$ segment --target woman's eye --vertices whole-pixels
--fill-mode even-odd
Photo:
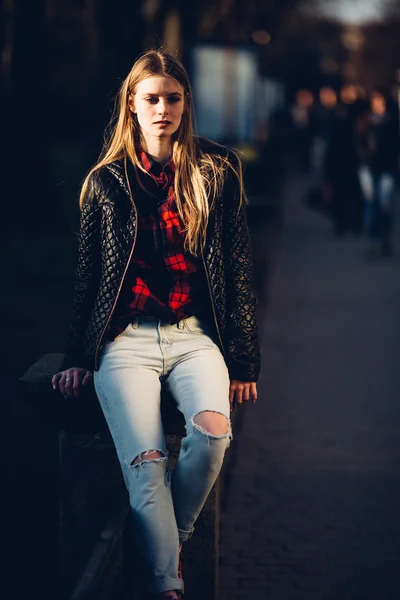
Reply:
[[[150,98],[145,98],[146,102],[150,103],[152,105],[156,105],[159,101],[160,100],[156,97],[148,97]],[[168,103],[173,104],[177,103],[180,101],[180,97],[173,96],[167,98]]]

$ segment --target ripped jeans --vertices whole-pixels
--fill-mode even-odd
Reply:
[[[147,586],[150,593],[182,589],[182,581],[178,576],[178,545],[191,537],[195,522],[220,471],[225,453],[232,437],[230,419],[229,392],[229,376],[223,356],[211,336],[207,326],[195,317],[184,319],[174,325],[165,324],[155,319],[143,317],[135,320],[113,341],[106,344],[101,357],[99,370],[94,372],[95,389],[115,445],[127,489],[141,551],[147,566]],[[185,419],[186,435],[183,439],[178,460],[171,476],[167,461],[167,452],[160,411],[160,393],[162,384],[168,387]],[[212,435],[194,421],[196,416],[206,411],[223,414],[227,420],[226,434]],[[145,458],[153,451],[159,451],[159,458]]]

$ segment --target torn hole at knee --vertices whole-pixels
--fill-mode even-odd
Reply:
[[[216,437],[226,437],[230,432],[230,423],[228,418],[221,413],[210,411],[204,411],[192,417],[191,421],[194,428],[204,434]]]
[[[147,461],[155,461],[166,460],[166,454],[159,450],[149,450],[139,454],[130,464],[130,466],[135,466]]]

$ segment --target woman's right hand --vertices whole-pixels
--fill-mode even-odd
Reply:
[[[57,389],[58,386],[61,393],[66,397],[79,397],[81,385],[87,385],[92,379],[92,371],[82,368],[76,367],[74,368],[70,368],[53,375],[52,382],[53,389]]]

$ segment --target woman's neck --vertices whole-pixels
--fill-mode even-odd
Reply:
[[[171,138],[157,138],[153,139],[143,139],[143,149],[150,155],[152,159],[164,166],[166,164],[171,160],[172,154],[172,142]]]

